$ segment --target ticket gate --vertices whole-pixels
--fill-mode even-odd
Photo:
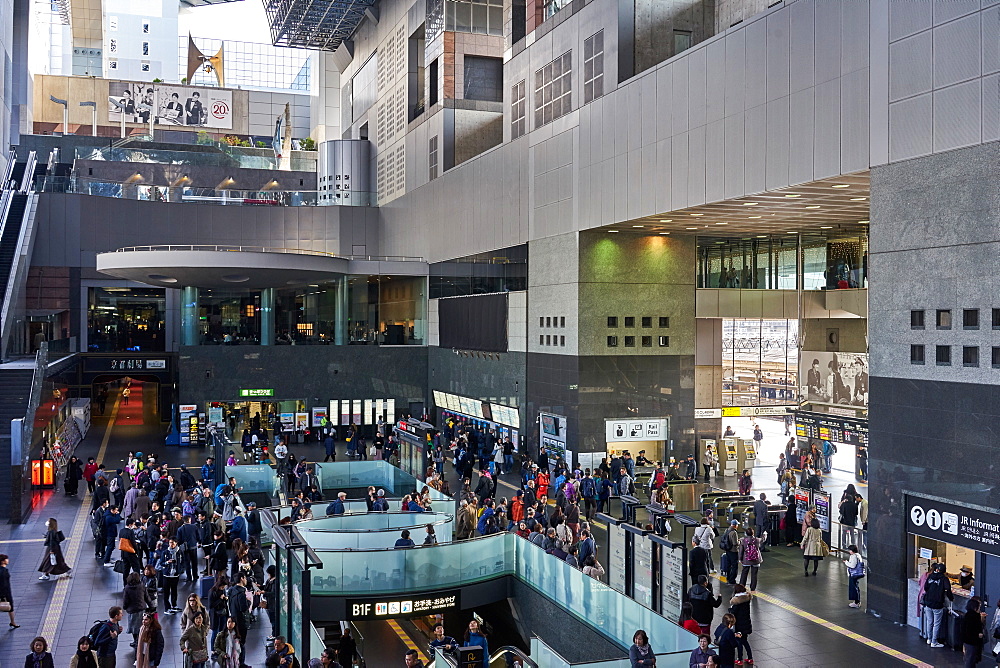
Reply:
[[[705,493],[700,496],[702,513],[706,512],[710,508],[714,509],[714,504],[718,501],[727,498],[742,496],[738,491],[718,491]]]
[[[732,476],[737,475],[740,469],[738,469],[738,443],[739,439],[733,438],[726,438],[722,440],[722,450],[719,454],[720,458],[719,461],[720,473],[724,476]]]
[[[752,439],[735,439],[737,442],[737,472],[739,473],[746,469],[752,472],[756,464],[757,455],[756,442]]]

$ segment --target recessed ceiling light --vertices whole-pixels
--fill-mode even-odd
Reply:
[[[767,238],[768,235],[757,235],[757,238]]]
[[[798,232],[794,230],[790,231],[787,231],[786,234],[797,234]]]
[[[617,230],[608,230],[609,233],[618,233],[621,231]]]
[[[690,230],[696,230],[700,228],[696,227],[688,227],[685,229]]]
[[[757,202],[745,202],[744,201],[743,206],[754,206],[758,204]]]
[[[849,184],[837,184],[830,187],[835,188],[846,188],[850,187]]]
[[[807,209],[818,209],[822,207],[819,205],[811,205],[804,207]]]
[[[672,219],[662,219],[658,222],[665,223],[673,222],[672,221]]]
[[[701,213],[691,213],[688,215],[695,216],[702,216],[705,214]]]
[[[867,197],[853,197],[855,198],[850,198],[850,201],[863,201],[867,199]]]
[[[636,228],[644,228],[644,225],[634,225],[631,227]]]
[[[784,197],[789,198],[797,198],[801,196],[798,194],[785,194]]]
[[[729,223],[725,222],[716,222],[715,225],[726,225]]]
[[[860,224],[868,224],[869,222],[869,220],[861,220],[857,222]]]
[[[727,242],[723,241],[717,241],[714,243],[718,245],[720,244],[724,244]]]
[[[664,231],[666,232],[661,232],[658,234],[663,235],[668,235],[671,233],[668,231]]]
[[[820,226],[820,229],[832,229],[832,226]]]

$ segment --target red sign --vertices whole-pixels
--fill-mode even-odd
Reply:
[[[229,106],[224,100],[215,100],[212,105],[212,115],[218,119],[225,119],[229,114]]]

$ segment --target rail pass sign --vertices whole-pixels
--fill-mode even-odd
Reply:
[[[383,598],[349,599],[347,603],[347,612],[348,618],[353,620],[374,619],[385,619],[416,616],[425,616],[448,610],[460,609],[460,590],[450,590],[418,596]]]
[[[910,495],[906,495],[906,526],[909,533],[995,555],[1000,556],[1000,515],[976,509]]]

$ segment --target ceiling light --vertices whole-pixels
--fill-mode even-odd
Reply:
[[[846,188],[850,187],[849,184],[837,184],[830,187],[835,188]]]
[[[609,233],[619,233],[619,230],[608,230]]]
[[[801,196],[798,194],[785,194],[784,197],[789,198],[797,198]]]
[[[729,223],[725,222],[716,222],[715,225],[726,225]]]
[[[804,207],[807,209],[818,209],[822,207],[819,205],[811,205]]]
[[[666,232],[661,232],[658,234],[663,235],[668,235],[671,233],[668,231],[664,231]]]
[[[750,216],[747,218],[754,219],[759,219],[763,216],[757,215],[755,216]]]
[[[658,222],[665,223],[673,222],[672,221],[672,219],[662,219]]]
[[[798,232],[794,230],[790,231],[787,231],[786,234],[797,234]]]
[[[820,226],[820,229],[832,229],[832,226]]]
[[[744,201],[743,206],[754,206],[758,204],[757,202],[745,202]]]
[[[644,225],[634,225],[631,227],[636,228],[644,228]]]
[[[853,198],[850,198],[850,201],[863,201],[867,199],[867,197],[857,197]]]
[[[696,230],[700,228],[696,227],[688,227],[685,229],[690,230]]]
[[[869,220],[861,220],[857,222],[860,224],[868,224],[869,222]]]
[[[691,213],[688,215],[695,216],[702,216],[705,214],[701,213]]]
[[[757,235],[757,238],[767,238],[768,235]]]

